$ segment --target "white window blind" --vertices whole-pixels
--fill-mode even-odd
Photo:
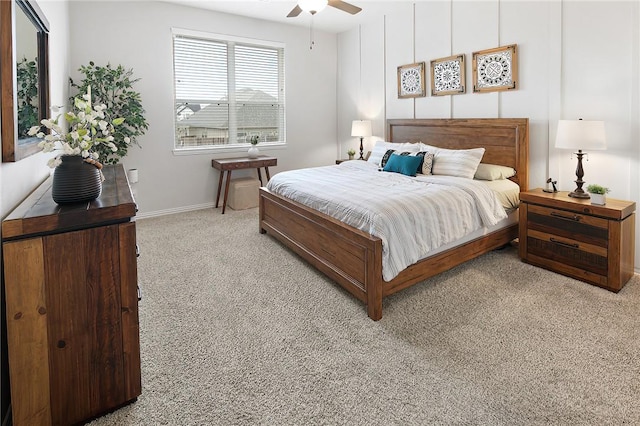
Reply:
[[[256,40],[246,41],[235,38],[212,35],[208,37],[200,34],[174,32],[173,42],[174,54],[175,122],[176,132],[175,149],[211,148],[247,144],[252,136],[258,136],[260,143],[280,143],[285,141],[284,64],[284,47],[265,42],[263,46]]]

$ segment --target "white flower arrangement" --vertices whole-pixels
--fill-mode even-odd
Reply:
[[[46,135],[40,126],[32,126],[27,134],[43,140],[37,146],[44,152],[62,151],[59,155],[50,159],[47,163],[49,167],[54,168],[61,164],[61,155],[80,155],[87,161],[96,164],[99,159],[99,153],[91,151],[93,147],[100,144],[106,144],[114,152],[118,151],[112,135],[115,126],[121,125],[125,121],[124,117],[111,120],[104,104],[92,106],[91,99],[91,88],[89,87],[86,94],[74,99],[74,105],[75,111],[65,112],[64,117],[69,126],[68,132],[60,126],[59,121],[61,114],[54,119],[45,119],[41,121],[42,125],[51,131]],[[130,144],[129,138],[125,137],[123,142]]]

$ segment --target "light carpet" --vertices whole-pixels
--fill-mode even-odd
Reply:
[[[640,424],[640,277],[636,276],[617,294],[520,262],[514,247],[492,252],[385,299],[382,321],[370,321],[362,304],[268,235],[259,234],[257,209],[225,212],[210,209],[137,221],[137,238],[141,250],[138,272],[143,298],[139,306],[143,389],[138,401],[94,421],[94,425],[361,425],[489,424],[495,425],[576,424]]]

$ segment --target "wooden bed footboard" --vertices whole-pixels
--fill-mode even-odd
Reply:
[[[280,241],[345,289],[366,304],[369,317],[378,321],[382,316],[383,281],[382,276],[382,240],[296,202],[272,193],[265,188],[260,188],[259,209],[259,224],[261,233],[267,232]]]

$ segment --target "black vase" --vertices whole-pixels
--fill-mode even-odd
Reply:
[[[61,158],[61,164],[56,167],[53,177],[52,190],[52,196],[54,201],[58,204],[67,204],[91,201],[100,196],[102,188],[102,181],[100,171],[96,166],[85,162],[81,156],[77,155],[63,155]]]

